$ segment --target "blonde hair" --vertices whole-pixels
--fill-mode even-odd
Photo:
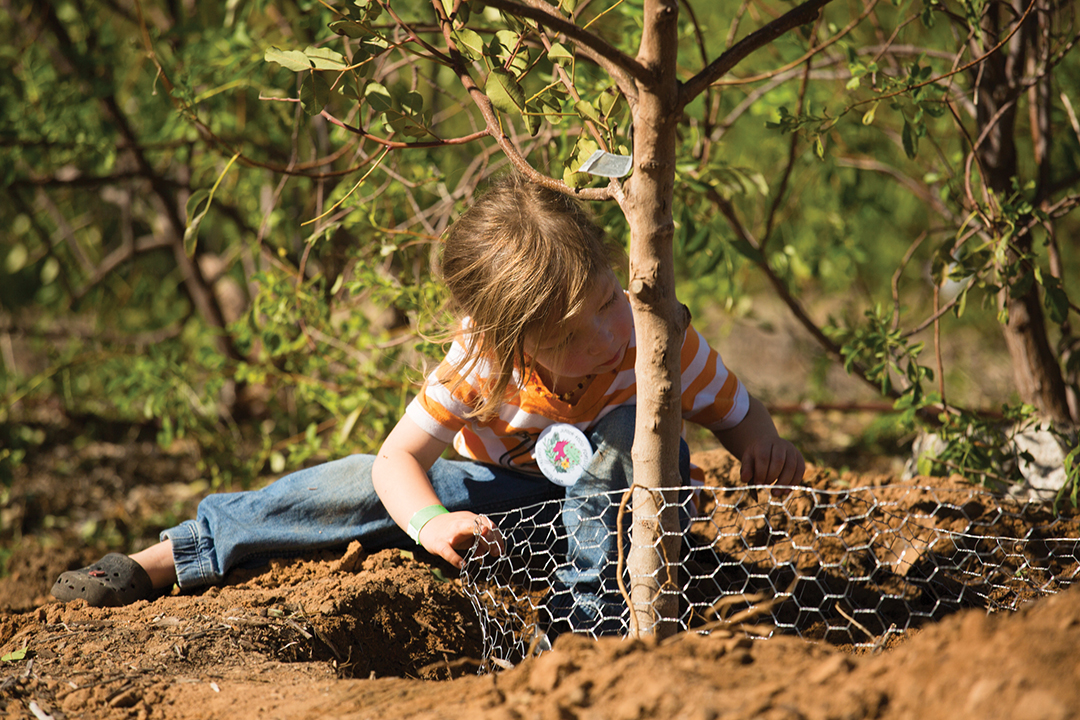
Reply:
[[[584,207],[571,197],[529,182],[515,173],[494,181],[486,192],[449,228],[443,240],[439,272],[451,295],[451,310],[460,318],[469,317],[470,327],[459,337],[466,355],[452,366],[458,380],[454,390],[480,361],[490,363],[491,373],[471,416],[487,419],[495,415],[504,401],[515,368],[526,372],[531,370],[525,351],[526,337],[540,343],[562,323],[580,313],[595,279],[611,269],[621,256],[622,248],[607,237]]]

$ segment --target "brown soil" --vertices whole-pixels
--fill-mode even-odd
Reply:
[[[367,554],[357,545],[336,553],[274,562],[265,570],[232,573],[226,585],[115,609],[90,609],[80,602],[62,605],[47,595],[58,572],[92,561],[118,537],[153,538],[153,529],[190,515],[205,487],[196,483],[190,456],[132,442],[55,450],[47,465],[26,464],[2,506],[7,573],[0,587],[0,716],[14,718],[354,718],[535,718],[546,719],[687,718],[1080,718],[1080,588],[1068,589],[990,616],[981,608],[953,612],[922,625],[891,649],[856,653],[836,641],[809,642],[786,634],[759,641],[725,630],[680,634],[662,643],[561,635],[552,651],[500,672],[476,675],[483,646],[478,617],[447,566],[401,550]],[[812,469],[808,479],[820,488],[899,485],[897,506],[874,520],[884,527],[922,509],[928,502],[890,476],[855,475]],[[811,512],[807,494],[790,499],[787,550],[778,543],[773,556],[802,562],[792,548],[806,548],[798,520]],[[701,453],[694,460],[709,469],[712,485],[729,487],[734,462],[722,453]],[[737,513],[735,520],[718,520],[713,529],[742,523],[734,537],[751,539],[761,532],[752,513]],[[967,522],[986,509],[960,503]],[[912,533],[924,551],[940,540]],[[954,520],[937,512],[938,528]],[[741,556],[755,562],[744,542]]]

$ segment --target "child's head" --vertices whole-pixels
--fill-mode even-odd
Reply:
[[[526,339],[540,340],[557,331],[560,324],[580,312],[595,280],[608,273],[621,256],[621,248],[607,237],[578,202],[567,196],[531,183],[514,173],[498,180],[447,230],[442,249],[440,273],[450,292],[455,315],[471,318],[471,331],[465,340],[468,357],[461,370],[482,359],[492,364],[492,385],[478,414],[489,415],[500,403],[514,368],[527,368]]]

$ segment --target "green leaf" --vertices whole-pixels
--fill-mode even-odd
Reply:
[[[530,135],[535,137],[541,127],[542,115],[542,109],[535,104],[527,104],[523,117],[529,131]]]
[[[526,21],[522,18],[510,13],[499,10],[499,15],[504,25],[511,30],[501,32],[511,32],[518,33],[525,32],[527,29]]]
[[[372,34],[371,30],[366,26],[353,20],[342,19],[329,23],[328,27],[337,34],[355,39],[364,37]]]
[[[307,47],[304,52],[305,56],[310,60],[313,67],[318,70],[331,70],[340,71],[345,70],[348,65],[343,55],[329,48],[325,48]]]
[[[570,165],[579,167],[591,156],[599,149],[599,145],[589,136],[582,134],[577,141]]]
[[[456,42],[459,52],[470,60],[477,60],[483,57],[484,49],[485,45],[482,38],[473,30],[466,28],[461,28],[454,31],[452,34]]]
[[[574,58],[573,54],[563,45],[555,42],[547,52],[547,56],[550,61],[557,64],[573,63]]]
[[[294,72],[299,72],[311,69],[312,64],[307,55],[302,52],[293,50],[285,51],[272,47],[265,52],[264,59],[269,62],[275,62]]]
[[[190,195],[186,205],[187,226],[183,238],[184,250],[188,257],[194,257],[199,227],[211,204],[211,192],[204,188],[197,190]]]
[[[393,110],[385,112],[384,119],[384,126],[389,131],[411,137],[422,137],[430,134],[429,129],[423,124],[419,122],[414,118]]]
[[[569,186],[573,188],[579,188],[587,186],[591,182],[591,177],[586,173],[575,172],[568,166],[564,169],[563,178],[564,182]]]
[[[500,47],[508,53],[513,51],[519,45],[521,37],[519,32],[512,30],[503,29],[496,32],[492,42],[494,48]]]
[[[523,112],[526,102],[524,91],[512,75],[500,68],[495,68],[489,74],[485,88],[485,92],[496,109],[508,114],[519,114]]]
[[[6,654],[0,658],[0,662],[13,662],[23,660],[26,656],[28,649],[27,645],[24,647]]]
[[[589,102],[585,100],[578,100],[574,106],[575,110],[584,118],[598,124],[603,124],[601,117],[595,107]]]
[[[525,72],[530,64],[530,55],[528,47],[520,43],[521,35],[517,32],[510,30],[501,30],[496,32],[489,45],[487,54],[498,59],[498,64],[509,68],[517,76]]]
[[[621,95],[615,88],[609,88],[601,93],[597,101],[599,105],[599,110],[604,117],[610,117],[613,109],[621,97]]]
[[[876,110],[878,106],[877,102],[872,104],[870,109],[866,112],[862,118],[862,125],[870,125],[874,122]]]
[[[330,94],[330,85],[318,72],[311,72],[304,80],[301,87],[300,96],[301,104],[305,112],[309,115],[315,115],[321,112],[329,100]]]
[[[910,123],[905,119],[902,135],[902,141],[905,152],[909,159],[913,159],[917,156],[918,140],[914,129]]]
[[[1045,293],[1044,302],[1051,320],[1056,323],[1060,324],[1066,322],[1070,311],[1068,296],[1060,287],[1047,284],[1044,289]]]
[[[408,92],[399,99],[404,112],[411,115],[419,114],[423,108],[423,96],[416,92]]]
[[[365,99],[371,108],[377,112],[384,112],[392,108],[393,104],[392,97],[387,89],[382,84],[375,82],[369,82],[365,89]]]
[[[562,113],[562,105],[559,99],[559,94],[557,88],[548,88],[535,97],[535,100],[548,109],[553,113]],[[553,122],[557,121],[554,117]]]

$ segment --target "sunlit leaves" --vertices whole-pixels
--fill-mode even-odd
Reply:
[[[347,66],[344,56],[340,53],[328,48],[322,47],[308,47],[304,53],[311,63],[312,67],[317,70],[326,70],[343,71]]]
[[[301,72],[312,69],[311,61],[308,56],[298,50],[283,50],[279,48],[271,48],[266,51],[265,57],[267,62],[274,62],[283,67],[294,72]]]
[[[25,646],[20,649],[11,651],[0,657],[0,662],[15,662],[20,661],[26,658],[28,650],[29,649]]]
[[[602,124],[602,120],[598,111],[588,100],[578,100],[574,106],[575,110],[583,117],[598,124]]]
[[[463,27],[454,30],[453,35],[458,51],[470,60],[478,60],[484,55],[485,43],[479,34],[468,28]]]
[[[501,68],[495,68],[489,73],[485,87],[485,92],[495,108],[505,113],[512,114],[519,114],[524,111],[526,102],[525,93],[513,75]]]
[[[554,63],[564,65],[573,62],[574,58],[573,54],[564,46],[557,42],[552,44],[551,48],[547,52],[548,59]]]
[[[530,64],[530,51],[521,34],[512,30],[499,30],[493,36],[485,51],[485,55],[489,56],[493,62],[519,76],[526,71]]]

